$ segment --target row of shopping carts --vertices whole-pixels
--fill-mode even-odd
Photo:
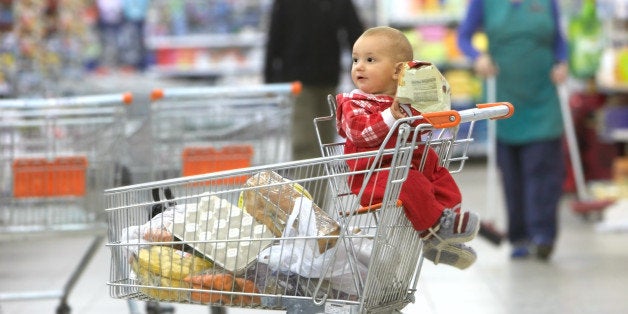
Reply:
[[[15,300],[60,298],[58,313],[69,313],[67,299],[74,285],[98,248],[102,245],[107,229],[103,190],[140,180],[158,180],[215,171],[286,161],[290,159],[290,118],[294,96],[301,90],[298,83],[282,83],[239,88],[209,87],[154,89],[150,104],[136,104],[131,93],[108,94],[71,97],[0,100],[0,241],[36,241],[38,236],[90,235],[94,238],[63,288],[55,291],[15,291],[10,287],[0,287],[0,302]],[[140,157],[145,161],[141,167],[131,167],[125,164],[130,145],[128,139],[137,128],[145,131],[141,143],[146,146],[147,155]],[[129,121],[129,106],[147,105],[149,114],[139,121]],[[139,123],[141,128],[129,127]]]
[[[393,129],[398,130],[394,148],[356,154],[342,154],[342,143],[320,143],[322,158],[293,161],[290,155],[291,105],[301,86],[297,82],[243,87],[170,88],[153,90],[148,115],[141,120],[139,128],[129,126],[127,108],[136,105],[129,93],[46,99],[0,100],[0,240],[37,240],[36,236],[88,235],[94,238],[63,288],[58,291],[1,291],[0,301],[49,298],[61,299],[56,313],[69,313],[68,295],[106,236],[111,255],[110,295],[115,298],[134,300],[200,304],[212,307],[234,307],[332,313],[387,312],[399,310],[412,301],[421,269],[421,242],[396,199],[410,165],[410,158],[416,149],[435,149],[442,165],[457,173],[463,169],[476,121],[511,115],[512,107],[500,103],[459,111],[448,111],[399,120]],[[387,173],[386,193],[382,202],[360,207],[359,196],[348,190],[347,181],[354,176],[376,176]],[[130,169],[136,180],[125,180],[125,156],[134,145],[145,145],[142,165]],[[348,169],[347,162],[369,160],[373,168],[359,171]],[[331,116],[314,120],[317,127],[333,120],[334,106],[330,101]],[[140,143],[128,143],[129,136],[136,132],[145,132]],[[386,167],[374,167],[385,159]],[[411,124],[421,118],[424,123]]]

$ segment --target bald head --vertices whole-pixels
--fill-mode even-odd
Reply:
[[[382,43],[391,45],[390,52],[393,59],[398,62],[402,62],[409,61],[413,59],[413,54],[412,47],[408,39],[402,32],[397,29],[391,27],[385,26],[378,26],[367,29],[360,37],[380,37],[388,41],[388,43]]]

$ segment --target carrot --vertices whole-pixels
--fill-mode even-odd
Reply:
[[[191,301],[199,302],[205,304],[213,303],[217,303],[228,304],[229,298],[221,293],[217,292],[212,292],[209,290],[205,291],[194,291],[190,293],[190,297]],[[199,290],[203,290],[200,285],[193,285],[193,288]]]
[[[202,274],[201,275],[191,276],[185,277],[184,281],[191,283],[195,285],[200,285],[202,289],[217,290],[228,291],[232,291],[233,288],[234,278],[231,274]]]
[[[249,293],[260,293],[253,281],[242,278],[237,277],[234,279],[237,287],[237,291]],[[256,304],[260,304],[261,300],[259,296],[254,296],[244,295],[246,296],[241,296],[241,300],[245,305]]]

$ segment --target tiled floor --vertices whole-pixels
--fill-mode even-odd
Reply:
[[[432,313],[436,314],[463,313],[499,314],[504,313],[522,314],[529,313],[628,313],[628,301],[625,296],[628,289],[628,233],[597,232],[594,224],[571,212],[567,198],[560,214],[561,234],[554,257],[547,263],[534,260],[513,261],[509,259],[509,247],[506,243],[497,247],[480,238],[476,239],[472,243],[479,255],[478,261],[470,269],[462,271],[426,262],[421,274],[419,291],[415,295],[417,301],[404,309],[404,313]],[[18,239],[0,243],[0,293],[14,292],[19,294],[50,289],[60,289],[68,277],[68,273],[76,267],[80,255],[89,243],[89,238],[64,238],[52,237],[30,240]],[[73,313],[90,314],[130,313],[127,301],[110,298],[105,283],[108,279],[109,265],[109,252],[103,245],[79,280],[68,301]],[[465,207],[476,210],[501,225],[500,210],[487,211],[486,168],[483,163],[477,162],[469,165],[456,177],[463,191]],[[38,300],[0,301],[0,314],[54,313],[59,299]],[[209,313],[209,308],[193,305],[175,305],[175,313]],[[228,309],[228,313],[277,313],[277,311],[259,311]],[[136,306],[144,314],[144,306],[142,302]],[[501,201],[498,197],[494,202],[498,208]]]

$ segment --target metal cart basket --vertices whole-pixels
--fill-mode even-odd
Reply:
[[[150,139],[142,144],[146,146],[151,158],[141,158],[149,161],[147,169],[138,172],[148,172],[148,180],[157,180],[170,178],[286,161],[291,160],[290,136],[292,107],[295,95],[300,92],[301,86],[298,82],[231,87],[227,86],[199,87],[186,87],[154,89],[151,95],[152,100],[149,111]]]
[[[223,171],[208,174],[182,177],[105,190],[109,232],[108,246],[111,251],[110,295],[115,298],[138,299],[260,309],[288,309],[290,313],[388,313],[401,310],[413,300],[421,268],[421,239],[406,217],[402,206],[397,199],[409,169],[411,156],[416,150],[435,149],[441,164],[460,172],[466,160],[474,121],[509,116],[513,107],[503,102],[461,111],[449,111],[398,120],[394,128],[398,134],[394,147],[371,152],[345,154]],[[355,175],[376,176],[388,172],[385,196],[379,204],[360,205],[358,200],[363,192],[355,196],[342,187]],[[369,159],[373,166],[368,170],[351,171],[346,162]],[[459,123],[469,123],[468,134],[458,134]],[[321,206],[314,201],[318,193],[329,194]],[[429,121],[412,128],[408,122],[423,118]],[[166,195],[164,199],[153,201],[153,194]],[[378,167],[384,159],[389,166]]]
[[[50,298],[60,298],[59,314],[69,312],[69,308],[65,303],[71,289],[93,254],[104,239],[106,224],[102,212],[104,198],[102,194],[104,189],[115,187],[120,143],[124,138],[125,103],[131,103],[131,94],[108,94],[78,97],[34,99],[8,99],[0,101],[0,240],[13,242],[17,239],[37,239],[33,236],[94,235],[94,240],[64,288],[59,291],[45,292],[6,292],[7,286],[0,295],[0,301],[8,300]]]

